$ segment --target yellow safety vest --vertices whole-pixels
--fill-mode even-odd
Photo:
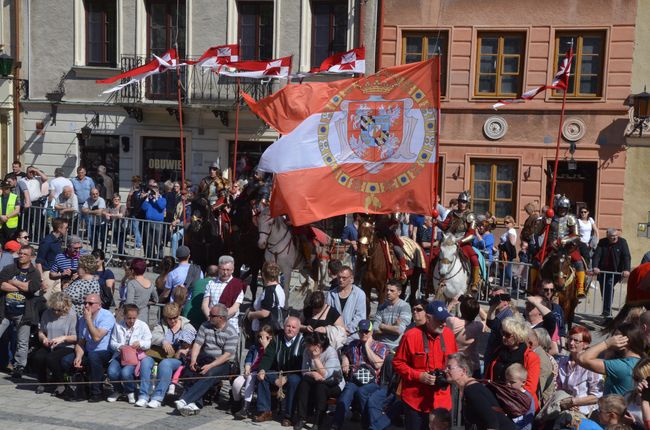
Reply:
[[[10,193],[8,198],[6,210],[2,215],[6,215],[14,211],[16,206],[17,196],[16,194]],[[7,228],[18,228],[18,215],[15,215],[7,220],[5,224]]]

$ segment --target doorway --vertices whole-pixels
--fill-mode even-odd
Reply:
[[[571,202],[570,213],[578,215],[579,209],[586,206],[594,215],[596,212],[596,201],[598,178],[598,167],[596,161],[580,161],[576,162],[575,169],[569,169],[569,163],[565,161],[560,161],[558,165],[558,174],[555,193],[566,195]],[[547,164],[548,179],[546,193],[546,199],[551,191],[552,181],[551,177],[554,165],[554,161],[548,161]]]
[[[112,179],[116,191],[118,190],[119,178],[119,136],[107,135],[98,135],[94,134],[86,139],[80,139],[79,143],[80,155],[80,166],[85,166],[88,176],[96,180],[98,179],[97,168],[101,165],[106,166],[106,174]]]

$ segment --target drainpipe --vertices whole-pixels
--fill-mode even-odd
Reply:
[[[358,37],[358,41],[356,46],[365,46],[364,41],[363,32],[364,16],[363,16],[365,8],[364,9],[365,2],[368,0],[359,0],[359,12]]]
[[[376,49],[375,72],[379,71],[382,67],[382,42],[384,26],[384,13],[383,0],[378,0],[378,20],[376,42],[377,46]]]
[[[21,22],[22,18],[21,11],[22,0],[15,0],[13,12],[14,24],[13,38],[14,46],[14,60],[13,95],[13,132],[14,136],[13,151],[13,159],[20,159],[22,123],[20,113],[20,98],[21,60]]]

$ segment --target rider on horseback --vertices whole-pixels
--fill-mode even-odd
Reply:
[[[546,249],[543,254],[548,257],[551,252],[556,252],[561,248],[565,250],[571,259],[571,263],[575,270],[576,274],[576,296],[580,299],[585,298],[584,284],[585,280],[585,266],[577,244],[580,238],[578,231],[577,218],[568,212],[571,205],[570,200],[564,195],[557,195],[555,199],[553,216],[550,221],[549,236],[546,242]],[[535,294],[534,291],[539,270],[543,263],[542,259],[542,249],[535,256],[531,270],[531,280],[529,288],[529,294]]]
[[[223,192],[228,186],[227,180],[223,178],[218,162],[212,162],[209,168],[209,175],[202,179],[199,184],[198,195],[207,199],[210,205],[214,210],[215,204],[219,206],[218,200],[223,199],[225,203]]]
[[[443,231],[453,234],[458,241],[457,244],[460,248],[462,252],[470,261],[472,270],[471,275],[470,287],[472,291],[477,290],[480,282],[480,269],[478,256],[472,246],[475,235],[476,223],[476,218],[473,212],[468,208],[471,198],[469,191],[462,191],[458,197],[458,209],[450,212],[439,227]],[[432,259],[437,259],[441,248],[437,247],[431,250]],[[436,224],[437,220],[432,220]]]
[[[376,224],[376,231],[380,239],[385,239],[388,243],[392,244],[395,254],[399,263],[400,271],[400,279],[404,280],[407,278],[409,270],[404,249],[404,244],[398,234],[399,224],[399,220],[391,216],[389,217],[383,217],[378,220]]]

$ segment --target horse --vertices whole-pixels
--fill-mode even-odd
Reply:
[[[432,278],[434,290],[439,298],[445,298],[449,300],[455,299],[464,294],[467,290],[469,275],[468,267],[466,267],[461,259],[461,252],[457,244],[457,239],[451,234],[444,234],[443,239],[440,245],[440,254],[437,262],[432,272]]]
[[[259,236],[258,243],[259,248],[264,250],[264,259],[268,262],[273,262],[279,265],[284,276],[283,286],[285,293],[285,302],[288,303],[289,299],[291,276],[293,270],[297,269],[305,280],[302,284],[303,290],[313,290],[318,281],[317,272],[311,267],[311,262],[308,262],[299,246],[297,238],[292,234],[292,230],[286,223],[282,217],[271,217],[269,208],[264,206],[257,216],[257,220]]]
[[[192,216],[189,224],[185,229],[186,232],[184,240],[190,250],[194,263],[200,266],[205,273],[209,265],[217,264],[219,258],[223,253],[225,249],[225,245],[223,229],[220,220],[216,218],[212,212],[208,201],[203,197],[196,197],[191,203],[191,208]]]
[[[233,225],[233,243],[238,244],[233,249],[233,256],[235,260],[235,269],[233,275],[239,279],[242,275],[241,267],[245,264],[248,268],[248,273],[251,277],[250,286],[251,290],[252,300],[254,303],[256,297],[257,283],[258,276],[264,259],[264,250],[259,248],[258,243],[259,235],[253,212],[258,210],[251,206],[248,201],[242,202],[236,202],[233,205],[232,219]]]
[[[571,257],[565,249],[561,249],[551,253],[542,265],[540,272],[541,279],[549,279],[553,281],[554,287],[558,295],[558,300],[563,311],[566,324],[571,329],[575,314],[575,310],[578,304],[578,299],[576,295],[576,282],[575,271],[571,264]]]

